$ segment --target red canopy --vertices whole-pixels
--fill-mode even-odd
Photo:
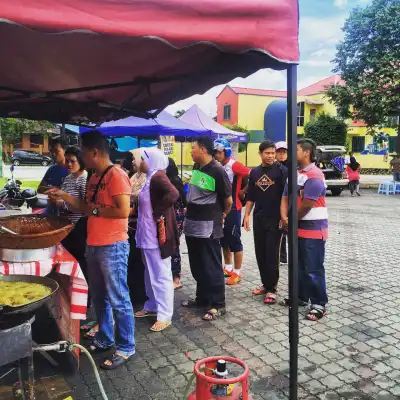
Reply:
[[[126,113],[162,108],[176,101],[197,93],[202,93],[214,85],[226,82],[238,76],[247,76],[261,68],[285,69],[287,65],[298,61],[298,0],[58,0],[0,0],[0,116],[21,117],[66,122],[87,120],[98,121],[122,117]]]

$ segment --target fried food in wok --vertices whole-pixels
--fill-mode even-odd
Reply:
[[[23,282],[14,282],[0,281],[0,305],[5,305],[13,307],[22,306],[39,300],[50,295],[52,290],[46,286],[37,283]]]

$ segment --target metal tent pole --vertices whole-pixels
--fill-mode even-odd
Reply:
[[[297,192],[297,65],[290,65],[287,71],[287,84],[288,88],[287,109],[288,145],[288,161],[289,159],[288,184],[289,214],[289,230],[288,234],[289,252],[289,300],[290,304],[289,311],[290,372],[290,400],[297,400],[298,394],[297,386],[298,382],[298,339],[299,335],[298,314],[298,239],[297,235],[298,221]]]
[[[181,164],[180,168],[181,172],[181,178],[183,181],[183,150],[184,148],[182,140],[181,143]]]

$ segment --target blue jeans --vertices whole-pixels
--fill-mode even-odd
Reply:
[[[94,343],[97,347],[106,348],[110,347],[115,344],[117,353],[125,356],[129,356],[135,354],[135,341],[134,337],[135,325],[132,305],[130,299],[129,290],[127,284],[127,267],[129,252],[129,245],[127,241],[104,246],[87,246],[86,251],[86,255],[89,277],[89,285],[92,296],[92,303],[94,306],[99,326],[99,330],[94,339]],[[115,321],[115,331],[114,328],[114,319]]]
[[[393,181],[398,182],[400,181],[400,173],[396,172],[394,172],[393,175]]]
[[[306,302],[311,301],[311,305],[317,308],[325,308],[328,300],[326,289],[324,262],[325,254],[325,240],[300,238],[298,240],[299,259],[298,263],[299,271],[299,300]]]

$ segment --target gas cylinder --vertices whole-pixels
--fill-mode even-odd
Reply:
[[[232,357],[209,357],[199,361],[195,364],[194,371],[196,379],[196,388],[187,398],[187,400],[252,400],[249,391],[248,383],[249,369],[247,365],[242,361]],[[226,362],[228,362],[241,366],[243,370],[241,376],[229,378],[226,367]]]

